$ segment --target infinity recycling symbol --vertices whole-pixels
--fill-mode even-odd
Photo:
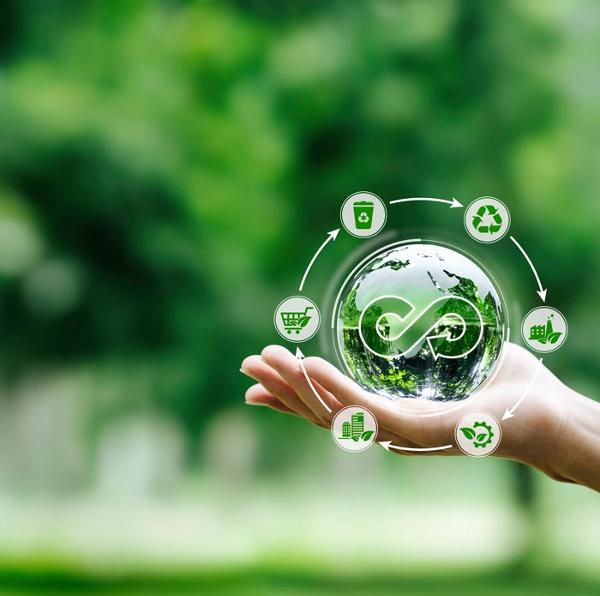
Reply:
[[[428,344],[433,358],[458,359],[470,354],[479,344],[483,335],[483,320],[478,308],[468,300],[458,296],[443,296],[433,301],[419,313],[414,305],[408,300],[400,296],[387,295],[377,298],[370,302],[362,311],[359,318],[359,334],[364,346],[372,353],[382,358],[391,359],[410,355],[414,350],[418,350],[425,339]]]

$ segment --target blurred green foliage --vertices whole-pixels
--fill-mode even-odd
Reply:
[[[597,340],[600,260],[597,150],[600,80],[596,77],[600,7],[593,1],[368,0],[357,2],[300,0],[142,1],[6,0],[0,4],[0,335],[0,366],[6,386],[19,386],[33,371],[60,370],[77,377],[83,370],[93,385],[84,396],[86,439],[91,443],[106,426],[129,413],[159,412],[185,431],[188,464],[197,458],[197,442],[220,409],[240,404],[248,382],[236,373],[243,357],[278,339],[272,325],[272,310],[281,298],[294,293],[305,265],[328,231],[338,226],[339,208],[346,195],[365,188],[387,200],[404,196],[456,197],[465,204],[480,195],[497,195],[509,205],[514,233],[534,259],[553,305],[565,312],[570,324],[569,342],[547,362],[565,381],[591,396],[598,391]],[[392,210],[389,225],[405,237],[415,233],[465,243],[461,219],[438,206],[417,204]],[[468,246],[496,268],[517,317],[535,304],[535,285],[529,269],[507,241],[493,254]],[[341,236],[319,261],[307,283],[308,294],[320,300],[341,262],[361,241]],[[280,471],[296,449],[286,438],[301,427],[266,415],[255,423],[270,429],[281,450],[264,449],[263,466]]]
[[[243,2],[4,2],[2,8],[2,83],[0,119],[0,209],[6,221],[18,223],[17,246],[9,246],[0,291],[3,316],[0,360],[8,376],[37,364],[111,360],[115,375],[128,376],[138,368],[153,379],[147,400],[179,418],[193,436],[205,414],[239,397],[243,386],[231,373],[244,354],[273,337],[268,321],[274,300],[290,287],[324,230],[335,225],[338,204],[349,192],[365,187],[387,198],[408,195],[456,196],[466,200],[483,193],[498,195],[510,204],[519,237],[537,259],[554,301],[567,309],[592,282],[583,283],[578,272],[598,269],[598,253],[589,178],[572,185],[580,171],[572,150],[587,150],[568,127],[575,114],[558,70],[566,33],[559,26],[567,7],[536,2],[378,1],[357,3]],[[417,205],[403,221],[410,226],[427,218],[431,230],[443,227],[445,214]],[[586,343],[571,348],[585,358]],[[527,270],[518,279],[530,285]]]
[[[110,593],[116,596],[131,596],[135,594],[176,594],[180,596],[195,595],[201,593],[237,596],[241,594],[263,596],[347,595],[358,596],[366,593],[384,596],[401,596],[407,594],[418,596],[432,596],[442,594],[449,596],[458,596],[464,594],[466,585],[470,591],[497,596],[505,596],[517,593],[525,593],[535,596],[562,596],[567,593],[574,596],[593,594],[597,588],[595,584],[584,581],[575,581],[560,576],[544,579],[540,579],[524,574],[519,568],[510,570],[508,574],[438,576],[427,578],[382,574],[357,578],[340,576],[328,573],[313,574],[275,573],[267,569],[223,575],[218,573],[203,577],[172,577],[164,579],[126,578],[114,581],[91,582],[85,578],[59,575],[32,582],[16,574],[7,578],[11,589],[0,591],[1,596],[23,596],[31,594],[34,590],[42,592],[78,594],[101,593]]]

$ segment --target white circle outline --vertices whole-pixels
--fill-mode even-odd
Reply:
[[[377,195],[369,191],[358,191],[348,196],[344,201],[340,209],[340,220],[344,228],[348,233],[354,237],[361,239],[371,238],[375,236],[381,232],[386,225],[388,216],[387,212],[387,208],[384,201]],[[372,234],[368,235],[358,235],[349,230],[344,221],[342,215],[343,210],[346,203],[351,199],[357,195],[362,195],[366,194],[370,195],[375,198],[380,202],[383,207],[385,216],[384,221],[380,228]]]
[[[457,447],[466,455],[470,457],[477,458],[482,458],[487,457],[491,455],[496,451],[500,444],[502,439],[502,428],[500,423],[497,418],[493,415],[487,412],[477,411],[473,411],[467,413],[457,421],[454,432],[454,436]],[[499,431],[499,438],[497,443],[491,451],[487,453],[483,454],[472,454],[466,451],[460,444],[458,438],[458,434],[459,426],[464,418],[473,414],[487,416],[493,419]]]
[[[550,353],[554,352],[562,347],[566,341],[568,336],[569,331],[568,322],[566,318],[561,311],[553,307],[545,306],[539,306],[530,310],[523,318],[521,324],[521,335],[523,340],[528,347],[535,352],[539,354],[543,354]],[[530,344],[526,338],[524,332],[524,328],[525,321],[530,314],[535,311],[543,308],[554,311],[559,314],[565,323],[565,336],[562,342],[556,347],[552,349],[543,351],[537,349]]]
[[[374,444],[377,440],[379,426],[378,425],[378,421],[375,415],[367,408],[360,405],[349,405],[351,406],[346,406],[338,411],[335,415],[332,420],[330,429],[331,433],[332,439],[336,445],[341,449],[347,452],[352,453],[360,453],[365,451]],[[368,445],[361,449],[348,449],[338,443],[335,438],[334,430],[333,430],[335,421],[341,413],[345,410],[351,409],[353,408],[358,408],[365,411],[369,413],[375,422],[375,427],[374,438]]]
[[[511,225],[511,215],[509,210],[502,200],[492,196],[481,196],[474,200],[466,207],[464,212],[463,221],[465,229],[470,237],[474,240],[481,244],[494,244],[504,238],[510,229]],[[493,240],[485,241],[477,238],[473,236],[467,225],[467,221],[466,220],[468,211],[471,206],[478,201],[483,199],[491,199],[498,202],[505,208],[508,215],[509,220],[508,225],[502,235]]]
[[[446,402],[440,407],[434,407],[418,412],[400,406],[396,400],[392,402],[403,414],[422,417],[428,417],[446,414],[456,411],[468,404],[472,405],[480,396],[485,388],[494,380],[504,365],[506,354],[506,344],[510,339],[510,333],[509,314],[503,294],[497,281],[487,268],[463,249],[455,246],[448,242],[418,238],[413,238],[390,243],[380,248],[365,257],[351,270],[342,283],[333,306],[332,312],[331,329],[334,336],[334,348],[338,359],[342,364],[350,378],[355,379],[353,374],[342,355],[342,351],[336,332],[336,314],[338,310],[342,292],[346,284],[355,273],[368,262],[383,252],[393,247],[399,246],[410,243],[429,243],[440,246],[450,248],[471,259],[486,273],[492,282],[494,288],[498,293],[500,300],[505,312],[506,322],[502,329],[502,342],[498,359],[491,374],[480,384],[470,396],[456,403]]]
[[[279,335],[284,339],[293,343],[302,343],[307,341],[314,337],[318,332],[320,328],[321,324],[321,314],[319,309],[317,305],[310,299],[304,296],[300,295],[294,295],[285,298],[281,300],[274,311],[273,318],[273,323],[276,330]],[[303,339],[297,340],[291,339],[291,334],[284,336],[280,331],[277,325],[277,314],[282,304],[288,300],[292,299],[294,298],[299,298],[308,301],[316,310],[318,314],[318,323],[317,327],[314,331],[310,336]]]

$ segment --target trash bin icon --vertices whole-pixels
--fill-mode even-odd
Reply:
[[[373,202],[369,201],[358,201],[353,204],[355,223],[356,228],[366,230],[370,229],[372,225],[373,212],[374,206]]]

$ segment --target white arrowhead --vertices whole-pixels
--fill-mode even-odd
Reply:
[[[463,207],[462,203],[460,203],[457,199],[453,197],[452,200],[452,204],[451,202],[450,208],[459,208]]]
[[[542,289],[544,290],[537,291],[537,293],[543,302],[545,302],[546,299],[547,289]]]
[[[306,280],[309,272],[313,265],[319,255],[330,241],[331,240],[335,241],[339,233],[340,229],[338,228],[327,233],[328,238],[323,242],[310,261],[301,280],[299,287],[299,291],[302,292]]]
[[[380,441],[379,444],[388,452],[391,444],[391,441]]]
[[[439,358],[439,354],[435,350],[432,343],[432,340],[437,339],[441,339],[452,340],[452,334],[449,329],[445,329],[441,334],[425,337],[435,362]]]
[[[303,353],[299,347],[297,347],[295,357],[296,355],[296,358],[300,359],[305,357]]]
[[[502,421],[512,418],[515,415],[508,409],[506,409],[504,414],[502,418]]]

